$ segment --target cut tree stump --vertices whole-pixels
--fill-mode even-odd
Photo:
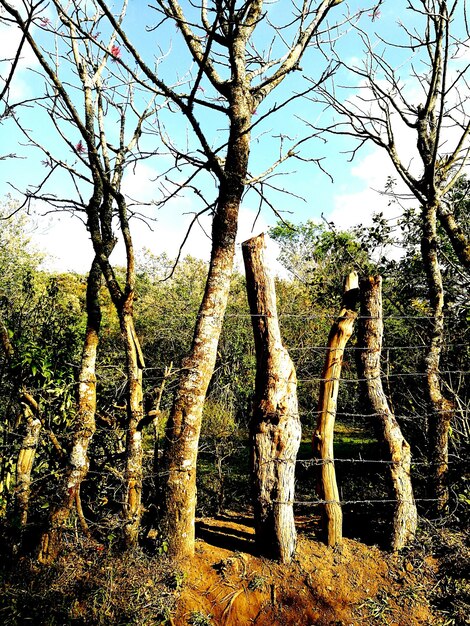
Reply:
[[[317,424],[313,439],[313,452],[320,465],[320,474],[318,484],[318,492],[323,508],[324,530],[325,540],[328,546],[339,546],[342,542],[342,511],[335,473],[333,443],[339,384],[345,347],[352,334],[357,314],[354,309],[356,305],[359,291],[358,284],[358,274],[352,271],[346,279],[344,287],[342,308],[329,333],[325,362],[320,383]]]
[[[293,509],[296,458],[301,438],[301,426],[298,412],[296,371],[286,349],[282,344],[277,314],[274,280],[270,274],[264,256],[264,234],[243,242],[242,247],[246,271],[247,290],[252,318],[257,362],[255,392],[251,430],[251,448],[256,544],[261,554],[288,563],[294,554],[296,545],[296,534]]]
[[[411,463],[410,446],[403,436],[401,429],[390,407],[382,385],[380,366],[383,334],[382,295],[381,287],[382,280],[380,276],[362,279],[360,287],[361,311],[358,333],[358,345],[361,349],[358,358],[358,372],[363,392],[378,423],[389,454],[391,476],[396,502],[393,524],[392,549],[399,550],[408,544],[415,536],[417,525],[417,512],[410,475]]]

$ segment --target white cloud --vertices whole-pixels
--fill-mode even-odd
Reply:
[[[31,96],[31,91],[28,85],[28,70],[39,67],[37,59],[32,49],[26,41],[25,41],[21,51],[21,55],[15,71],[15,75],[10,87],[10,97],[14,100],[19,100]],[[22,34],[19,28],[10,22],[0,22],[0,65],[2,77],[7,77],[21,40]],[[23,7],[23,3],[18,0],[13,0],[9,3],[20,11]],[[33,34],[37,29],[34,24],[29,28]],[[40,15],[45,17],[50,13],[45,9]],[[5,15],[5,10],[1,15]]]

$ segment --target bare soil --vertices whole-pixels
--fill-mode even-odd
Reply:
[[[435,625],[441,623],[432,613],[426,598],[435,567],[432,559],[420,562],[418,566],[405,556],[395,556],[346,538],[341,550],[328,548],[313,537],[307,524],[300,532],[296,557],[290,565],[281,565],[254,555],[254,531],[249,519],[236,514],[228,514],[215,519],[201,519],[198,523],[198,539],[194,560],[184,568],[187,572],[187,579],[177,603],[177,609],[172,621],[177,626],[192,624],[211,624],[223,626],[246,626],[252,624],[259,626],[352,626],[382,624],[401,626]],[[297,523],[302,529],[302,519]]]

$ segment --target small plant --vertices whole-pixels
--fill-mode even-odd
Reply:
[[[212,615],[207,615],[199,611],[193,611],[188,621],[191,626],[212,626]]]
[[[388,596],[386,592],[379,592],[375,598],[369,598],[362,603],[359,608],[366,608],[368,612],[368,617],[375,620],[379,620],[383,623],[388,624],[388,616],[394,611],[390,605]]]
[[[168,588],[174,591],[180,591],[184,584],[187,578],[187,573],[181,570],[175,570],[174,572],[170,573],[165,582]]]
[[[259,574],[255,574],[250,580],[248,584],[248,589],[251,591],[262,591],[266,586],[267,582],[264,576],[263,576]]]

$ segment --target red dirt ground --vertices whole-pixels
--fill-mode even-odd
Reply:
[[[282,626],[351,626],[383,624],[390,626],[434,626],[440,622],[433,616],[426,600],[426,589],[430,583],[425,570],[431,571],[433,564],[429,563],[417,570],[406,558],[387,554],[376,548],[346,539],[341,550],[332,550],[301,531],[295,560],[289,565],[282,565],[253,555],[253,530],[249,520],[231,513],[217,520],[205,519],[199,521],[196,554],[187,571],[188,578],[178,602],[178,609],[173,621],[175,626],[203,623],[203,616],[211,616],[210,624],[221,626]]]

